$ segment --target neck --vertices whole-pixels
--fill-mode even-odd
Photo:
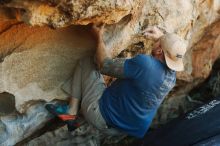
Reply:
[[[152,56],[163,63],[165,63],[165,58],[163,54],[159,54],[161,55],[154,55]]]
[[[165,63],[165,58],[156,58],[163,63]]]

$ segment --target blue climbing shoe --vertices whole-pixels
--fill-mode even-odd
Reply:
[[[77,116],[68,114],[69,106],[66,104],[46,104],[45,108],[52,114],[55,116],[56,116],[62,120],[63,121],[70,120],[74,120],[76,117]]]
[[[66,104],[46,104],[45,108],[52,114],[60,119],[66,123],[69,131],[72,131],[79,127],[80,125],[78,121],[78,119],[76,115],[72,115],[68,114],[69,106]]]

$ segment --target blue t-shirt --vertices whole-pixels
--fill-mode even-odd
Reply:
[[[102,115],[108,125],[112,127],[116,128],[123,132],[128,134],[139,138],[143,137],[150,125],[154,117],[157,110],[163,99],[173,87],[175,84],[176,79],[176,75],[175,71],[170,70],[167,66],[151,56],[145,55],[138,55],[132,59],[128,59],[125,61],[124,68],[125,79],[118,79],[111,84],[104,92],[102,96],[99,101],[99,107]]]

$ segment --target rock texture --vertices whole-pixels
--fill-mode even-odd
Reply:
[[[142,32],[147,26],[156,25],[165,32],[175,32],[188,41],[188,50],[185,59],[186,72],[178,73],[178,81],[176,86],[163,104],[155,121],[156,125],[164,122],[173,117],[168,115],[168,111],[174,115],[179,116],[181,108],[185,113],[185,110],[188,92],[194,87],[206,79],[210,73],[212,65],[219,56],[220,36],[220,4],[219,0],[180,0],[176,1],[152,0],[105,0],[107,1],[96,0],[88,1],[82,0],[2,0],[0,4],[0,92],[7,92],[14,95],[16,108],[20,112],[29,116],[31,108],[28,103],[34,103],[40,100],[49,101],[56,99],[61,99],[65,100],[67,96],[60,88],[63,82],[69,78],[73,72],[76,61],[83,56],[90,55],[94,52],[95,42],[90,34],[88,23],[103,23],[107,24],[105,28],[104,39],[107,48],[114,56],[130,57],[138,53],[144,53],[149,54],[152,47],[152,40],[143,37]],[[48,119],[43,117],[36,119],[37,121],[30,120],[28,124],[42,124]],[[28,134],[23,136],[19,136],[10,141],[12,145],[28,136]],[[10,125],[10,122],[4,122],[5,126]],[[30,133],[38,129],[32,129]],[[38,108],[33,111],[37,113]],[[25,118],[25,115],[20,116]]]
[[[192,57],[193,55],[192,61],[193,69],[192,76],[195,78],[207,78],[210,73],[212,69],[212,66],[216,59],[219,57],[220,53],[220,21],[218,21],[207,27],[205,31],[205,35],[201,38],[201,40],[194,45],[192,49]]]
[[[100,143],[102,136],[99,132],[99,131],[93,128],[93,127],[86,123],[79,128],[75,130],[76,131],[70,133],[67,128],[66,126],[60,128],[54,131],[45,133],[45,134],[27,143],[27,146],[34,146],[45,145],[50,146],[48,145],[61,146],[67,146],[71,145],[78,146],[86,146],[84,145],[92,146],[96,146],[100,145]]]
[[[27,0],[20,1],[18,0],[14,0],[10,1],[5,1],[4,6],[12,8],[17,8],[16,16],[22,21],[24,21],[32,25],[43,25],[48,24],[54,27],[63,27],[70,24],[82,24],[84,25],[93,22],[100,22],[104,23],[111,24],[118,22],[122,18],[127,15],[130,14],[135,7],[139,6],[139,0],[136,1],[132,0],[118,0],[110,1],[94,0],[90,1],[82,0],[72,0],[68,1],[56,0],[35,0],[31,2]]]
[[[0,36],[0,46],[2,63],[1,64],[1,75],[0,92],[7,91],[15,96],[17,110],[23,112],[24,108],[24,102],[27,102],[31,100],[44,100],[49,101],[53,99],[66,99],[66,95],[60,89],[61,84],[71,76],[77,59],[87,54],[91,54],[94,48],[94,44],[92,38],[88,34],[87,28],[76,27],[72,26],[55,30],[45,27],[32,27],[19,23],[18,23],[5,27]]]
[[[14,145],[18,142],[26,137],[30,136],[33,132],[39,129],[44,126],[45,123],[53,117],[47,112],[47,111],[44,107],[44,103],[38,103],[31,106],[30,107],[25,115],[21,115],[15,114],[9,116],[1,117],[0,122],[0,145],[3,146],[10,146]]]

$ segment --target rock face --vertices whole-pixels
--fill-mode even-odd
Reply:
[[[212,66],[215,60],[219,57],[220,51],[220,35],[219,37],[220,31],[220,21],[218,21],[207,27],[205,31],[205,34],[198,43],[193,46],[192,53],[193,58],[192,59],[193,71],[192,73],[193,77],[200,78],[206,78],[209,74],[212,69]]]
[[[82,0],[31,0],[2,0],[0,4],[0,93],[7,92],[14,95],[16,108],[21,113],[28,113],[30,107],[28,103],[42,100],[47,102],[56,99],[61,99],[65,100],[67,96],[59,87],[70,77],[74,70],[74,66],[78,59],[84,56],[94,54],[95,42],[90,33],[88,23],[103,23],[107,24],[105,28],[104,39],[107,48],[112,54],[115,57],[123,51],[123,56],[128,57],[140,52],[148,54],[152,47],[152,40],[143,37],[142,30],[148,26],[152,25],[156,25],[165,32],[175,32],[188,41],[188,50],[185,59],[186,72],[178,73],[178,79],[177,86],[167,98],[166,102],[162,105],[159,117],[155,123],[165,122],[169,116],[163,113],[167,110],[177,112],[182,105],[188,92],[195,86],[207,78],[212,68],[212,65],[219,56],[220,51],[220,15],[220,4],[219,0],[181,0],[177,1],[151,0],[109,0],[105,1],[97,0],[88,1]],[[13,141],[12,145],[26,137],[26,135]],[[45,121],[43,117],[42,120],[37,119],[39,125]],[[5,125],[10,124],[6,122]]]
[[[12,115],[5,117],[1,117],[0,128],[0,145],[3,146],[10,146],[14,145],[21,140],[29,136],[34,132],[44,126],[45,123],[53,117],[47,112],[47,111],[44,107],[44,103],[36,103],[29,108],[27,113],[24,115]]]
[[[72,26],[55,30],[45,27],[31,27],[24,24],[18,24],[14,24],[7,30],[1,34],[0,39],[2,59],[1,68],[1,83],[0,92],[6,91],[14,95],[16,102],[16,106],[19,111],[23,111],[22,110],[23,103],[32,100],[38,100],[43,99],[47,101],[54,99],[65,99],[66,95],[61,91],[60,87],[63,81],[67,80],[70,75],[72,74],[76,60],[86,54],[90,54],[94,48],[94,44],[92,38],[88,35],[88,31],[86,31],[86,28],[74,27]],[[13,43],[7,43],[8,40]]]
[[[133,0],[124,0],[108,1],[94,0],[90,1],[82,0],[72,0],[68,1],[56,0],[35,0],[30,3],[28,0],[22,1],[18,1],[15,0],[11,1],[6,1],[4,5],[7,7],[11,7],[19,9],[16,13],[17,17],[21,20],[26,22],[32,25],[43,25],[48,24],[55,27],[63,27],[67,25],[73,24],[77,24],[84,25],[93,22],[98,23],[96,22],[101,22],[111,24],[118,22],[122,18],[127,15],[131,13],[133,9],[139,5],[140,0],[135,1]]]

